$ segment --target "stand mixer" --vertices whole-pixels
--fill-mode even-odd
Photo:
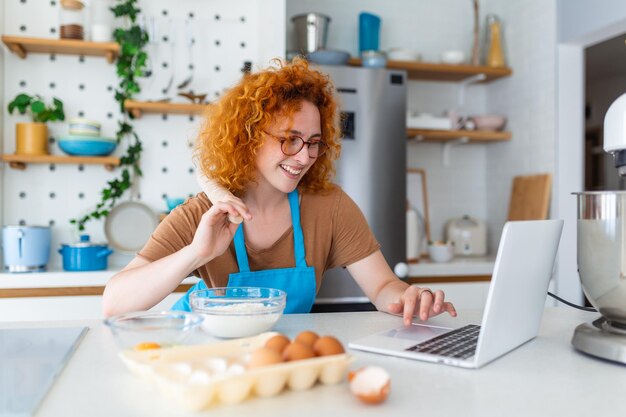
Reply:
[[[575,329],[572,343],[575,348],[587,354],[620,363],[626,364],[626,191],[576,192],[578,203],[577,237],[578,269],[583,291],[591,303],[600,313],[602,317],[590,323],[583,323]],[[604,150],[614,155],[615,165],[620,176],[626,176],[626,93],[612,103],[605,116],[604,125]]]

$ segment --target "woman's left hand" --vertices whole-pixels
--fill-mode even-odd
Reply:
[[[456,317],[457,313],[452,303],[445,301],[445,296],[442,290],[438,290],[434,292],[426,288],[422,288],[411,285],[400,295],[399,301],[389,305],[389,312],[395,314],[402,314],[406,326],[410,325],[414,315],[419,315],[419,318],[424,321],[431,317],[438,315],[444,312],[448,312],[452,317]]]

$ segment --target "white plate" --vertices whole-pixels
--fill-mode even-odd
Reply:
[[[133,254],[141,250],[158,225],[158,220],[157,216],[147,205],[137,202],[125,202],[115,206],[110,212],[106,218],[105,223],[105,234],[110,246],[122,253]]]

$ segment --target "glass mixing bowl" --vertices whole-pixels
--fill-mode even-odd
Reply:
[[[272,329],[283,313],[286,303],[286,293],[280,289],[253,287],[220,287],[195,291],[190,294],[190,304],[193,312],[200,314],[204,317],[202,328],[213,336],[225,338],[232,338],[252,336]]]
[[[144,311],[122,314],[108,318],[103,322],[111,331],[119,348],[123,350],[130,349],[140,350],[188,344],[198,332],[203,321],[203,317],[193,313],[177,311],[163,311],[159,312]]]

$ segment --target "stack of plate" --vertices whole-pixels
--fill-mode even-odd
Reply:
[[[59,139],[59,147],[67,154],[79,156],[105,156],[110,154],[115,150],[117,143],[116,138],[109,138],[100,136],[101,125],[97,122],[82,118],[69,119],[69,135]]]

